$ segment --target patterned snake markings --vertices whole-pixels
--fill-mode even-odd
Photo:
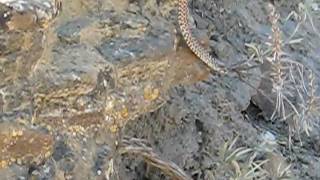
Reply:
[[[188,18],[190,14],[188,6],[188,0],[178,0],[178,21],[182,35],[188,46],[195,55],[199,58],[212,70],[216,72],[224,74],[225,73],[224,69],[223,69],[216,64],[217,60],[213,57],[204,49],[196,38],[192,36],[191,28],[189,23]]]

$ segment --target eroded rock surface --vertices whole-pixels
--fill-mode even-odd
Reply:
[[[46,27],[50,25],[61,9],[59,2],[49,0],[45,2],[37,1],[27,1],[6,0],[2,0],[0,3],[0,33],[1,31],[0,40],[0,79],[1,83],[0,86],[25,77],[29,75],[38,61],[42,54],[45,44],[44,45],[46,31]]]
[[[209,179],[214,176],[226,178],[223,172],[214,171],[219,164],[218,150],[225,142],[240,134],[240,145],[255,147],[259,141],[258,136],[263,132],[253,124],[246,111],[252,97],[261,80],[260,68],[247,71],[241,82],[236,73],[221,77],[210,73],[208,68],[190,52],[181,39],[176,17],[177,13],[176,1],[78,0],[62,2],[63,12],[49,22],[41,20],[39,25],[15,23],[12,18],[4,18],[3,14],[11,9],[7,5],[0,5],[0,26],[0,69],[0,127],[5,127],[10,124],[22,123],[25,129],[18,140],[4,131],[3,138],[7,138],[11,142],[18,142],[17,147],[24,147],[34,143],[25,140],[34,138],[39,139],[37,151],[17,151],[20,155],[3,151],[7,168],[0,171],[0,175],[11,178],[24,177],[51,179],[104,179],[110,164],[117,133],[121,128],[124,135],[147,139],[159,154],[166,159],[173,161],[195,179]],[[199,1],[193,3],[193,17],[189,17],[193,24],[198,37],[209,50],[226,64],[231,66],[251,57],[246,43],[262,44],[267,41],[270,33],[264,1],[258,1],[247,4],[244,0],[235,4],[228,1],[223,2]],[[123,179],[163,179],[162,175],[151,168],[146,168],[143,162],[122,157],[118,170],[119,176]],[[11,158],[22,159],[26,156],[37,159],[36,153],[41,156],[41,163],[27,160],[22,163],[6,160]],[[315,170],[320,161],[315,158],[310,164]],[[316,57],[317,51],[313,49],[312,57]],[[264,105],[256,104],[264,111]],[[309,176],[316,177],[314,170]],[[291,30],[295,26],[287,26]]]

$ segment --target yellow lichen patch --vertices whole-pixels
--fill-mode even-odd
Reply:
[[[111,133],[115,133],[119,131],[119,126],[115,124],[113,125],[111,125],[109,129]]]
[[[82,113],[77,115],[71,116],[73,117],[68,118],[66,122],[68,126],[68,131],[74,134],[75,135],[87,135],[89,131],[89,129],[98,128],[102,126],[103,125],[104,115],[100,112],[91,112],[89,113]]]
[[[46,93],[39,93],[35,94],[35,97],[34,97],[36,105],[41,105],[44,103],[54,102],[58,102],[59,100],[68,99],[72,98],[73,99],[86,94],[93,90],[94,86],[96,85],[88,83],[84,82],[86,83],[76,84],[71,87],[65,87],[61,89],[55,90],[51,90],[50,92]]]
[[[69,126],[80,126],[84,128],[96,127],[97,126],[101,125],[104,118],[104,115],[100,112],[98,111],[96,112],[83,113],[76,115],[75,115],[69,118],[68,121]]]
[[[43,109],[50,107],[50,105],[56,105],[58,104],[63,106],[67,106],[71,107],[78,98],[87,94],[92,91],[95,86],[94,84],[84,82],[82,83],[78,83],[71,87],[65,87],[61,89],[55,90],[51,90],[50,92],[42,93],[38,93],[34,95],[34,105],[35,107],[33,117],[34,121],[39,115]]]
[[[128,118],[129,114],[128,108],[124,107],[119,111],[119,116],[122,118]]]
[[[86,133],[88,129],[97,127],[98,128],[104,124],[104,115],[101,111],[97,111],[95,112],[91,112],[75,114],[67,116],[61,117],[50,116],[44,117],[39,117],[35,122],[46,128],[51,131],[62,131],[66,130],[71,133],[74,134],[84,134]]]
[[[28,165],[32,164],[37,165],[39,164],[49,157],[50,157],[53,151],[53,142],[54,144],[53,138],[49,135],[32,130],[27,130],[22,128],[14,127],[10,127],[5,129],[1,126],[0,137],[0,168],[4,168],[12,164],[12,163],[16,163],[20,165]]]
[[[119,70],[117,72],[118,81],[117,82],[119,86],[119,87],[123,87],[138,86],[145,83],[161,81],[162,82],[168,78],[167,74],[169,67],[169,60],[165,58],[162,56],[160,57],[156,56],[156,58],[151,58],[153,59],[148,58],[142,59],[136,62],[119,66]]]
[[[160,90],[157,88],[152,87],[151,85],[147,85],[144,89],[144,99],[147,100],[151,101],[157,99],[160,95]]]

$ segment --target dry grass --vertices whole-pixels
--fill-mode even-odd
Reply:
[[[231,180],[261,180],[270,179],[287,180],[292,179],[291,164],[288,164],[284,158],[279,154],[271,152],[264,152],[256,150],[257,149],[243,146],[238,146],[238,136],[231,140],[224,143],[220,148],[218,155],[217,168],[213,169],[213,173],[215,178],[227,177]],[[146,163],[161,170],[162,174],[163,173],[172,179],[183,180],[189,180],[193,179],[182,170],[182,169],[172,162],[163,160],[159,155],[155,153],[145,140],[133,138],[124,138],[118,150],[118,154],[123,155],[132,155],[136,157],[142,157]],[[106,179],[110,179],[110,177],[119,177],[117,174],[119,173],[116,168],[115,160],[113,158],[109,163],[106,172]]]
[[[317,114],[319,114],[319,98],[316,94],[317,86],[314,73],[311,69],[293,59],[281,49],[284,45],[281,38],[281,32],[279,26],[279,15],[276,11],[276,8],[271,4],[269,5],[270,13],[270,20],[272,28],[272,40],[270,44],[267,44],[272,48],[271,55],[266,59],[271,63],[272,69],[270,75],[273,87],[272,91],[276,96],[276,102],[275,109],[271,117],[272,120],[278,117],[282,120],[286,120],[289,127],[289,140],[291,140],[291,136],[296,133],[299,134],[303,131],[309,135],[309,133],[313,127],[318,125],[318,121]]]
[[[316,14],[314,13],[313,9],[316,9],[314,5],[315,5],[320,2],[316,2],[316,0],[306,0],[303,2],[299,3],[299,14],[301,14],[297,16],[304,22],[308,20],[310,24],[312,29],[317,36],[320,37],[320,33],[318,29],[317,28],[314,23],[313,18]]]
[[[291,170],[291,164],[288,164],[283,157],[279,154],[273,153],[269,153],[267,156],[267,161],[263,168],[264,168],[268,178],[271,179],[282,180],[286,180],[293,179],[293,176]]]
[[[219,153],[219,157],[218,168],[214,170],[214,171],[218,179],[221,175],[230,177],[230,179],[235,180],[243,180],[260,179],[264,179],[266,176],[266,172],[262,168],[263,164],[265,164],[266,160],[256,160],[256,153],[253,149],[246,147],[236,147],[236,143],[239,137],[237,137],[232,140],[227,142],[220,148]]]
[[[285,19],[287,20],[292,17],[298,20],[297,26],[288,38],[284,41],[280,27],[280,16],[275,6],[271,4],[268,4],[269,16],[269,21],[271,25],[272,34],[270,36],[270,41],[266,44],[268,48],[264,48],[263,45],[251,44],[245,44],[252,50],[252,54],[249,60],[254,60],[259,63],[265,63],[270,64],[269,70],[262,75],[262,79],[271,80],[272,88],[271,94],[259,89],[258,91],[261,95],[266,97],[274,106],[274,110],[270,117],[271,120],[277,120],[284,121],[287,123],[289,131],[289,145],[292,146],[291,138],[295,135],[299,136],[303,132],[309,135],[313,128],[318,126],[319,122],[319,97],[316,93],[318,86],[316,80],[316,76],[311,68],[301,63],[284,51],[285,47],[302,42],[303,38],[295,38],[302,25],[309,19],[311,25],[314,32],[318,32],[316,28],[313,24],[312,18],[310,14],[307,10],[307,5],[300,3],[299,6],[300,13],[293,12]]]
[[[217,167],[214,171],[216,178],[227,177],[233,180],[254,180],[276,179],[280,180],[288,179],[292,179],[291,166],[282,156],[281,154],[272,152],[266,152],[258,150],[255,148],[251,148],[237,145],[238,137],[226,142],[220,149],[219,154],[219,161]]]
[[[122,154],[129,154],[142,157],[145,161],[146,163],[161,170],[164,174],[168,175],[171,179],[182,180],[191,180],[191,177],[190,177],[179,167],[174,163],[169,161],[164,161],[159,155],[155,153],[151,147],[147,146],[147,145],[146,141],[139,139],[132,138],[130,139],[124,139],[122,142],[123,144],[119,151],[121,155]]]

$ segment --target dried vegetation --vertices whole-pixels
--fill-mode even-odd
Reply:
[[[177,52],[164,56],[151,59],[144,59],[131,64],[116,67],[112,74],[101,71],[101,77],[95,85],[90,85],[83,88],[77,86],[74,91],[66,89],[48,93],[36,94],[34,98],[35,112],[32,123],[44,127],[52,132],[67,132],[72,134],[83,135],[101,128],[109,130],[113,133],[117,133],[129,120],[134,119],[145,113],[154,111],[163,105],[167,99],[166,92],[173,86],[179,84],[187,84],[203,80],[208,76],[209,72],[202,64],[196,61],[196,57],[186,48],[180,48]],[[282,40],[281,31],[279,27],[279,15],[273,5],[269,4],[270,15],[269,19],[271,24],[272,32],[266,51],[253,44],[246,45],[254,51],[250,59],[255,59],[258,65],[267,64],[267,69],[262,77],[270,81],[272,85],[271,92],[257,91],[265,96],[274,104],[274,110],[270,115],[270,119],[278,119],[288,123],[290,139],[296,133],[304,132],[308,134],[312,129],[318,125],[320,100],[317,91],[316,75],[313,73],[312,69],[293,59],[283,51],[285,45],[300,42],[300,39],[294,39],[294,35],[299,29],[300,24],[309,19],[313,29],[318,34],[306,5],[300,4],[300,8],[306,11],[304,15],[298,17],[302,20],[289,39],[285,41]],[[214,172],[225,172],[232,179],[287,179],[291,178],[290,167],[282,157],[273,153],[263,156],[253,148],[243,147],[236,147],[236,139],[221,146],[218,165]],[[29,165],[33,164],[37,165],[46,160],[52,154],[54,141],[51,136],[37,131],[18,127],[12,127],[1,123],[0,136],[0,168],[5,168],[13,163]],[[129,154],[141,156],[147,163],[159,169],[165,174],[175,179],[187,180],[191,179],[183,170],[173,163],[163,160],[143,141],[139,139],[129,139],[116,142],[119,146],[118,153],[122,155]],[[114,161],[111,159],[106,170],[105,176],[108,180],[114,172]],[[73,107],[81,98],[86,100],[81,107]],[[232,67],[231,71],[236,71],[240,76],[243,67]],[[52,107],[59,109],[56,114],[52,114]],[[51,115],[44,110],[50,106]],[[257,65],[251,66],[250,62],[245,63],[251,68]],[[175,70],[174,66],[180,66],[180,70]],[[109,87],[99,84],[100,82],[106,83]],[[100,102],[93,97],[102,98]]]
[[[262,50],[257,46],[251,44],[247,46],[255,50],[254,56],[258,62],[263,63],[264,72],[262,78],[267,81],[270,81],[271,89],[268,87],[257,92],[266,97],[274,109],[273,112],[267,113],[268,117],[266,118],[273,120],[285,121],[288,125],[289,139],[289,144],[291,145],[291,139],[293,135],[298,135],[298,137],[302,131],[308,135],[313,128],[318,126],[319,120],[319,97],[317,94],[318,87],[316,79],[317,75],[313,72],[312,68],[292,58],[292,56],[284,51],[285,47],[302,41],[302,38],[295,38],[295,35],[299,29],[299,26],[306,20],[307,14],[301,14],[299,18],[304,20],[298,24],[295,30],[291,35],[288,40],[283,40],[279,20],[280,17],[275,6],[269,3],[269,19],[271,26],[272,34],[265,50]],[[300,8],[302,5],[300,2]]]

